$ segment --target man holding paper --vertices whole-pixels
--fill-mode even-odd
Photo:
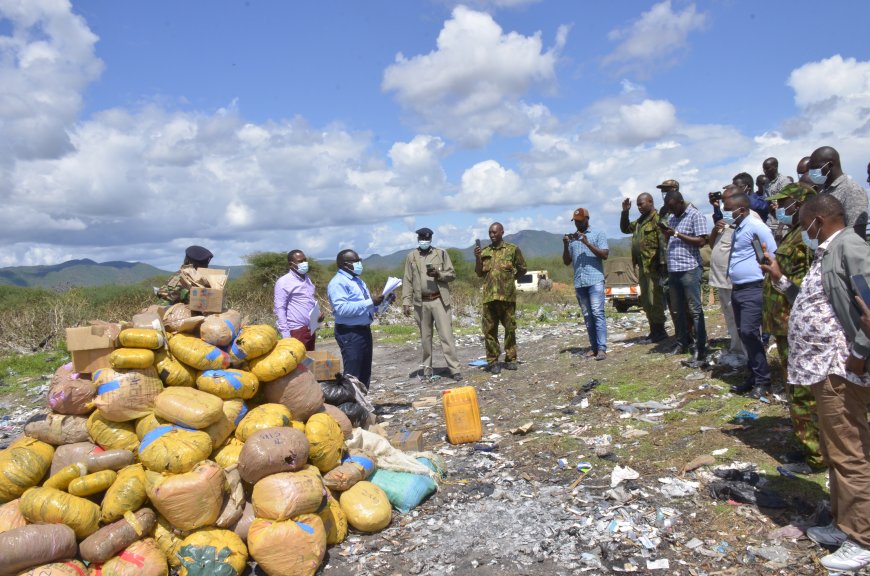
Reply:
[[[432,375],[432,359],[433,325],[437,329],[441,342],[442,351],[452,378],[457,381],[462,381],[452,330],[452,303],[449,283],[455,279],[454,267],[448,253],[444,250],[431,245],[433,230],[424,227],[417,230],[418,247],[406,256],[402,291],[403,313],[410,317],[412,309],[421,335],[423,354],[422,366],[425,375]]]
[[[315,350],[316,330],[311,330],[312,319],[318,323],[322,322],[324,316],[320,310],[315,295],[315,286],[308,275],[309,265],[307,258],[302,250],[294,249],[287,254],[289,272],[277,280],[274,290],[274,312],[277,319],[278,330],[284,338],[292,337],[301,341],[305,346],[307,350]]]
[[[335,320],[335,337],[341,352],[344,368],[344,373],[356,376],[368,390],[370,385],[373,349],[372,335],[370,326],[378,309],[385,301],[385,295],[372,296],[363,280],[359,277],[364,269],[359,254],[348,248],[338,253],[336,258],[337,270],[336,274],[328,284],[327,291]],[[391,292],[386,298],[388,303],[394,296]]]

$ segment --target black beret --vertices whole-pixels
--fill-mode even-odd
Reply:
[[[427,236],[431,237],[433,235],[433,231],[429,228],[428,227],[424,227],[417,230],[416,229],[416,234],[419,236]]]
[[[185,252],[185,256],[190,260],[198,262],[209,262],[213,258],[213,254],[207,249],[201,246],[195,245],[188,247]]]

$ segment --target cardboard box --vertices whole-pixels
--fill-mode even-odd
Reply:
[[[423,451],[423,437],[421,432],[404,430],[396,433],[390,437],[390,443],[394,447],[404,451],[414,451],[418,452]]]
[[[197,271],[202,283],[208,285],[208,287],[194,287],[190,288],[189,307],[191,311],[207,313],[219,313],[223,312],[224,306],[225,286],[229,276],[225,270],[219,269],[199,268]]]
[[[95,325],[66,329],[67,348],[71,355],[74,371],[82,373],[92,373],[100,369],[109,367],[108,355],[115,349],[117,333],[121,330],[114,331],[117,325],[103,323]]]
[[[342,372],[342,363],[341,358],[334,355],[327,351],[308,351],[303,364],[308,370],[312,372],[318,381],[325,380],[336,380],[336,374]]]

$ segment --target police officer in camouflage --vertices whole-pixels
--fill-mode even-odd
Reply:
[[[628,197],[623,200],[620,224],[622,234],[632,234],[631,252],[633,265],[637,268],[640,287],[640,301],[650,326],[650,331],[643,343],[656,343],[668,337],[665,326],[663,289],[660,280],[662,274],[666,269],[666,244],[658,226],[659,215],[654,205],[653,197],[648,193],[641,193],[636,200],[640,218],[632,222],[628,219],[631,201]]]
[[[775,218],[789,229],[775,251],[776,261],[781,271],[796,285],[800,285],[812,262],[812,254],[802,240],[798,216],[801,205],[817,193],[811,186],[804,184],[787,184],[778,192],[771,195],[768,199],[775,203]],[[791,386],[787,382],[785,386],[794,433],[803,450],[804,470],[796,466],[794,471],[807,471],[806,466],[813,470],[825,467],[820,450],[815,402],[811,388],[804,386]],[[770,276],[766,275],[763,286],[762,331],[771,334],[775,339],[777,350],[784,373],[787,371],[789,351],[788,342],[788,327],[791,305],[784,294],[774,289]]]
[[[484,370],[497,375],[501,370],[498,360],[500,355],[500,347],[498,339],[498,327],[500,322],[504,326],[505,332],[504,343],[505,369],[517,370],[516,325],[515,315],[516,303],[516,288],[515,281],[527,272],[524,258],[518,246],[503,241],[504,230],[501,223],[495,222],[489,228],[488,232],[491,244],[484,248],[475,246],[475,272],[483,281],[482,308],[482,329],[485,340],[487,366]]]
[[[162,305],[170,305],[178,303],[189,303],[189,297],[191,285],[191,273],[198,268],[208,268],[213,255],[207,248],[193,244],[186,249],[184,262],[179,270],[161,287],[154,290]]]

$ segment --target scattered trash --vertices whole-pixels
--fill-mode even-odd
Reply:
[[[638,472],[627,466],[624,467],[617,464],[614,468],[611,474],[611,487],[614,488],[626,480],[632,480],[637,479],[641,476]]]
[[[473,445],[473,450],[481,452],[493,452],[498,451],[499,447],[496,442],[480,442]]]
[[[482,367],[487,365],[488,364],[487,360],[483,359],[475,359],[477,360],[473,360],[468,363],[469,366],[478,367]]]
[[[756,420],[759,418],[758,414],[750,411],[745,410],[741,410],[735,415],[734,420],[737,421],[749,421]]]
[[[681,476],[686,473],[706,465],[713,465],[717,462],[714,457],[709,455],[700,455],[684,465],[680,473]]]
[[[786,508],[788,505],[786,501],[775,492],[752,485],[744,482],[734,481],[716,481],[708,484],[708,489],[711,495],[715,498],[723,500],[732,500],[739,503],[751,504],[766,508]]]
[[[728,450],[728,448],[720,448],[722,449],[717,449],[712,451],[711,454],[714,456],[720,456],[725,454]]]
[[[632,439],[642,437],[647,435],[650,433],[647,431],[634,428],[630,427],[623,431],[620,435],[624,438],[628,439]]]
[[[514,435],[524,435],[531,431],[534,427],[534,422],[528,422],[516,428],[511,429],[509,432]]]
[[[777,528],[768,534],[767,538],[771,540],[790,539],[796,539],[801,538],[804,534],[804,530],[799,527],[792,524]]]
[[[434,407],[439,405],[439,398],[432,396],[426,396],[428,397],[423,397],[416,401],[411,404],[413,408],[425,408]]]
[[[775,563],[779,564],[788,565],[790,558],[790,554],[788,550],[781,546],[770,546],[768,547],[749,547],[749,550],[755,555]]]
[[[665,495],[674,498],[686,497],[696,493],[700,485],[700,482],[690,481],[676,478],[664,477],[657,480],[664,485],[657,490]]]
[[[650,570],[665,569],[669,569],[670,567],[668,559],[664,558],[653,561],[647,560],[647,569]]]

